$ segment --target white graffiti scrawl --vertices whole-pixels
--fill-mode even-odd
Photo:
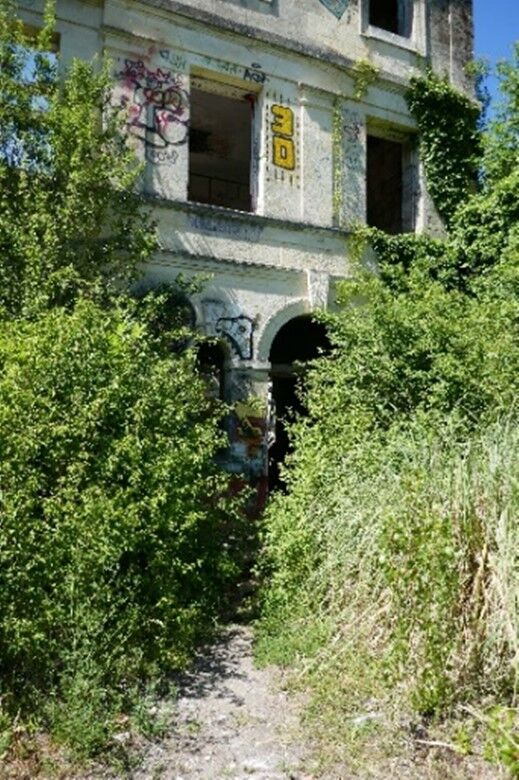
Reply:
[[[169,70],[160,68],[151,68],[141,59],[125,59],[123,69],[117,74],[124,90],[122,102],[128,109],[129,115],[128,125],[131,133],[144,142],[146,157],[150,162],[157,164],[175,162],[178,156],[177,147],[187,143],[189,122],[188,111],[188,94],[183,85],[182,76],[173,73]]]

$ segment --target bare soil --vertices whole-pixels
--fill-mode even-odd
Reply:
[[[221,780],[311,780],[311,776],[305,772],[305,751],[297,737],[298,728],[297,705],[283,690],[280,671],[273,669],[256,669],[252,656],[252,632],[243,626],[230,625],[215,644],[200,653],[189,673],[182,678],[168,734],[165,738],[148,746],[141,764],[132,775],[133,780]]]

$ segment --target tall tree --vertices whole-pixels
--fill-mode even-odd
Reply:
[[[15,0],[4,0],[0,8],[0,68],[2,75],[0,96],[0,303],[8,313],[29,316],[51,305],[69,303],[79,292],[104,296],[135,277],[139,264],[148,258],[155,245],[153,226],[142,208],[136,189],[140,170],[133,153],[126,147],[121,110],[112,106],[109,64],[74,62],[65,74],[56,49],[54,1],[46,0],[43,28],[37,32],[27,28],[17,17]]]

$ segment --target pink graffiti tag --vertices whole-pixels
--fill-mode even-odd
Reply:
[[[128,123],[131,132],[145,142],[147,158],[154,162],[175,161],[177,154],[173,147],[185,144],[188,139],[188,95],[182,84],[182,78],[168,70],[149,68],[143,60],[135,60],[125,59],[123,68],[118,74],[126,93],[122,102],[128,107]]]

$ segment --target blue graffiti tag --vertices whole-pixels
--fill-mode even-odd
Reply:
[[[341,19],[345,11],[348,4],[348,0],[320,0],[321,3],[339,19]]]

